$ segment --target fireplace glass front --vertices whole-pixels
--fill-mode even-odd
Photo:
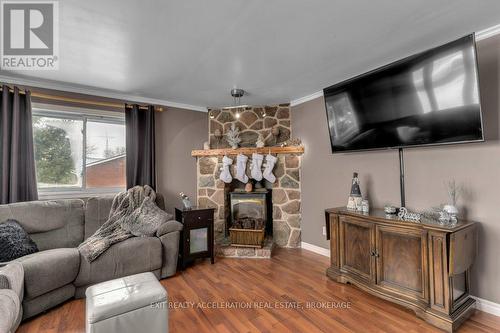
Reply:
[[[230,216],[228,220],[229,227],[240,229],[260,229],[265,228],[268,235],[272,234],[272,229],[268,230],[273,227],[271,222],[272,218],[272,207],[269,207],[269,193],[267,190],[260,192],[233,192],[229,193],[230,197]]]

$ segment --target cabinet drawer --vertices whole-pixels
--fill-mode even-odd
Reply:
[[[213,222],[214,218],[213,213],[214,215],[213,210],[209,210],[205,211],[201,211],[185,212],[184,215],[183,220],[182,222],[187,225],[192,226],[200,225],[204,225],[208,222]]]

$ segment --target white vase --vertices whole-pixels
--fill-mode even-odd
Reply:
[[[457,216],[459,212],[457,208],[453,205],[445,205],[443,208],[443,210],[452,216]]]

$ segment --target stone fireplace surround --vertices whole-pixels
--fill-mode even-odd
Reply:
[[[272,190],[273,228],[272,240],[266,239],[266,245],[263,249],[243,248],[236,248],[227,246],[228,241],[225,235],[226,221],[229,215],[229,192],[236,187],[244,187],[244,184],[234,179],[232,184],[226,184],[219,179],[223,156],[202,156],[197,158],[197,205],[215,208],[214,227],[217,253],[219,256],[240,257],[269,257],[272,245],[295,248],[300,247],[301,199],[300,173],[301,161],[300,155],[292,154],[277,154],[278,160],[273,171],[277,181],[272,184],[263,180],[261,185]],[[244,111],[240,113],[240,118],[236,119],[234,110],[211,110],[215,119],[209,119],[209,131],[208,136],[211,149],[220,148],[225,148],[229,146],[224,137],[219,143],[213,135],[218,128],[224,134],[233,122],[240,128],[242,141],[240,147],[254,147],[259,134],[263,134],[267,146],[279,145],[291,137],[290,116],[290,109],[288,104],[281,104],[276,106],[256,107],[246,107]],[[235,173],[236,155],[230,155],[234,162],[230,169],[234,178]],[[277,137],[270,134],[273,126],[279,127],[279,133]],[[251,154],[248,154],[247,173],[250,179],[250,166]],[[266,116],[262,116],[264,109]]]

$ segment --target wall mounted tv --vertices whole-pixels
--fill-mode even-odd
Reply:
[[[469,35],[439,47],[412,56],[324,89],[324,94],[332,149],[333,153],[362,150],[396,148],[468,142],[483,141],[483,133],[475,42],[474,35]]]

